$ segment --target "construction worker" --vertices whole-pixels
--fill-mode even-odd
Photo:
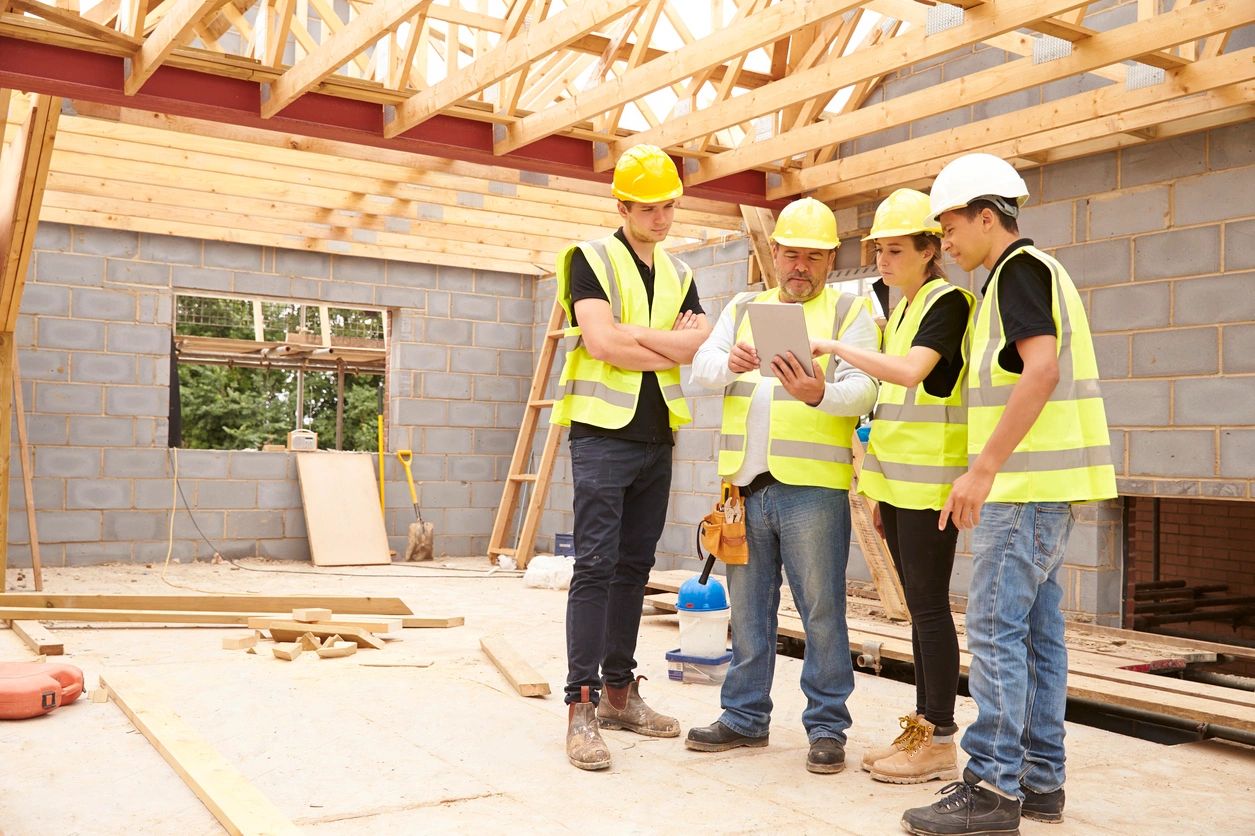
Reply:
[[[675,428],[692,420],[682,392],[679,365],[688,363],[709,331],[690,268],[663,249],[683,187],[672,159],[656,146],[638,145],[626,150],[615,167],[612,190],[623,224],[615,234],[567,248],[557,259],[557,293],[571,326],[566,329],[567,352],[551,421],[569,427],[574,497],[575,567],[569,590],[566,621],[568,666],[565,700],[568,705],[567,755],[572,765],[589,770],[608,768],[611,756],[598,726],[660,737],[679,736],[679,722],[652,710],[640,697],[634,657],[644,593],[668,507]]]
[[[968,684],[979,714],[961,741],[969,759],[962,780],[943,788],[944,799],[929,806],[907,810],[901,823],[911,834],[957,834],[1017,832],[1021,815],[1041,821],[1061,821],[1064,803],[1064,747],[1067,664],[1059,573],[1073,521],[1073,503],[1116,496],[1108,433],[1089,323],[1079,295],[1064,266],[1020,236],[1016,219],[1029,191],[1011,165],[989,154],[969,154],[952,161],[939,174],[930,193],[932,217],[941,223],[944,247],[963,270],[989,269],[972,330],[968,384],[968,471],[954,481],[937,523],[972,530],[973,566],[967,613],[968,648],[973,657]]]
[[[910,613],[916,688],[916,709],[899,720],[904,731],[891,745],[866,752],[861,763],[874,779],[897,784],[958,778],[954,712],[959,673],[959,648],[948,595],[958,531],[952,521],[939,530],[937,516],[950,492],[950,483],[966,471],[967,446],[964,390],[967,340],[974,296],[948,282],[941,264],[940,230],[930,218],[929,196],[914,190],[900,188],[878,206],[868,240],[874,241],[877,268],[886,284],[904,295],[887,321],[884,354],[829,340],[811,340],[816,353],[831,353],[882,381],[858,490],[876,502],[872,521],[887,541],[902,584]]]
[[[726,567],[731,603],[732,661],[721,691],[723,713],[715,724],[689,730],[685,746],[701,752],[767,746],[772,703],[770,692],[776,656],[777,614],[783,570],[808,637],[800,685],[809,702],[802,718],[810,744],[805,768],[815,773],[836,773],[844,769],[844,747],[851,718],[846,703],[854,687],[845,610],[845,578],[851,530],[847,493],[852,481],[852,436],[857,416],[868,413],[876,399],[876,383],[869,376],[828,356],[815,360],[790,354],[768,358],[775,377],[762,375],[746,305],[751,302],[801,305],[809,333],[834,336],[871,351],[879,346],[879,335],[866,300],[826,286],[839,242],[834,214],[819,201],[805,197],[782,209],[770,240],[777,287],[736,295],[693,360],[692,380],[724,392],[718,471],[723,480],[739,486],[744,498],[749,563]]]

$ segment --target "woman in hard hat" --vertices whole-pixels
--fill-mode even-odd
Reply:
[[[882,381],[858,490],[879,503],[873,514],[876,525],[887,541],[902,582],[911,616],[917,692],[915,711],[901,718],[903,731],[891,745],[865,752],[862,765],[875,779],[898,784],[957,778],[954,712],[959,671],[958,644],[949,601],[949,585],[958,531],[952,522],[939,531],[938,518],[954,479],[965,473],[967,459],[964,390],[967,339],[974,296],[948,282],[941,265],[940,229],[929,220],[929,196],[914,190],[900,188],[879,205],[867,240],[874,241],[877,267],[884,281],[904,296],[886,321],[884,354],[856,348],[835,340],[813,340],[814,353],[831,353]]]

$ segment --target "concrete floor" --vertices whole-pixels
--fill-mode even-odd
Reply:
[[[252,568],[306,572],[265,574],[224,565],[171,566],[174,589],[161,581],[159,569],[131,566],[55,569],[45,571],[46,592],[187,593],[185,588],[224,593],[397,595],[419,614],[465,615],[465,627],[404,631],[404,640],[345,659],[321,660],[308,653],[292,663],[219,647],[232,628],[53,627],[66,643],[66,661],[82,667],[92,688],[101,670],[124,669],[157,684],[184,719],[303,830],[327,834],[656,832],[895,834],[903,808],[929,803],[941,784],[901,787],[876,783],[854,766],[835,777],[805,772],[806,739],[800,723],[799,660],[780,658],[773,693],[776,709],[770,748],[718,754],[689,753],[679,740],[655,740],[615,731],[606,733],[615,761],[606,773],[581,773],[568,765],[563,752],[564,592],[526,588],[519,579],[395,566],[318,571],[307,565],[249,561]],[[0,834],[217,834],[224,830],[115,705],[84,700],[42,718],[0,724]],[[1025,821],[1024,834],[1246,834],[1255,830],[1255,750],[1214,742],[1167,747],[1078,725],[1070,725],[1067,822],[1054,826]],[[718,714],[718,689],[668,681],[664,653],[679,640],[674,615],[644,618],[638,654],[646,698],[688,726],[710,723]],[[885,743],[896,734],[896,717],[912,707],[912,687],[859,673],[851,706],[855,721],[846,755],[855,766],[864,748]],[[544,699],[519,698],[479,650],[479,637],[503,632],[550,682],[556,694]],[[0,660],[28,659],[32,655],[11,631],[0,629]],[[357,664],[366,659],[433,660],[429,668],[366,668]],[[959,699],[958,720],[964,725],[975,716],[971,700]],[[461,569],[483,569],[482,558],[446,562]],[[10,569],[9,587],[32,588]]]

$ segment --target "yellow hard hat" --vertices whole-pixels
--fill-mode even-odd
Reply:
[[[657,146],[642,144],[630,148],[619,158],[614,171],[612,193],[619,200],[643,203],[659,203],[672,200],[682,195],[683,186],[672,158]]]
[[[840,246],[835,216],[831,210],[820,201],[810,197],[797,200],[787,205],[778,216],[771,238],[778,243],[787,246],[817,249],[834,249]]]
[[[881,238],[914,235],[920,233],[940,235],[941,231],[940,225],[930,217],[930,196],[916,190],[903,188],[892,192],[876,209],[871,230],[862,240],[866,241]]]

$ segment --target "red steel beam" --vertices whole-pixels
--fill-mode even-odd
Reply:
[[[567,177],[610,183],[611,173],[593,171],[593,142],[555,134],[505,155],[493,154],[493,124],[441,114],[392,139],[383,137],[384,105],[308,92],[270,120],[260,117],[261,84],[257,82],[166,66],[160,67],[134,97],[124,94],[124,58],[0,35],[0,88],[8,88],[285,133],[327,139]],[[693,197],[779,209],[788,201],[766,199],[765,173],[751,170],[685,189]]]

